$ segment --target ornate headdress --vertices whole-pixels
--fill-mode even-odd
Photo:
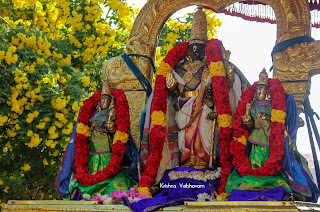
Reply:
[[[258,85],[263,85],[267,87],[268,87],[268,75],[265,68],[263,68],[263,69],[259,75],[259,78]]]
[[[102,91],[101,95],[106,95],[110,97],[110,99],[112,99],[111,94],[111,86],[108,80],[109,79],[105,79],[105,80],[102,87]]]
[[[193,19],[191,30],[190,40],[189,45],[193,44],[194,43],[199,43],[204,44],[206,45],[208,41],[207,30],[207,22],[206,15],[204,11],[202,11],[203,6],[198,6],[198,10],[195,13]]]

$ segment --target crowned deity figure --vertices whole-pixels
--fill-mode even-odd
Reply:
[[[229,175],[226,187],[226,191],[229,195],[229,200],[237,201],[252,200],[275,200],[279,201],[286,200],[317,201],[319,194],[319,190],[312,180],[309,170],[303,166],[301,162],[306,160],[298,153],[295,143],[298,124],[298,112],[297,107],[292,95],[286,94],[279,80],[273,79],[268,79],[267,73],[264,68],[259,77],[259,81],[250,86],[242,96],[234,116],[233,133],[234,141],[230,144],[231,151],[236,169]]]
[[[201,169],[217,167],[219,164],[219,144],[218,140],[219,134],[219,129],[221,125],[217,108],[215,102],[215,98],[224,95],[226,101],[219,104],[220,109],[223,108],[230,109],[230,113],[222,117],[228,117],[231,122],[232,116],[231,111],[234,112],[238,101],[242,93],[243,85],[246,85],[247,81],[236,67],[228,61],[231,53],[223,48],[222,42],[217,39],[208,40],[206,15],[200,5],[194,15],[189,42],[184,42],[179,44],[170,51],[164,60],[163,64],[170,66],[172,71],[168,71],[164,76],[168,95],[166,101],[167,105],[166,116],[166,133],[161,162],[158,171],[157,183],[161,178],[162,174],[165,170],[179,166],[190,167]],[[155,93],[151,95],[147,104],[146,115],[141,145],[141,158],[145,162],[150,152],[149,136],[152,125],[151,120],[153,104],[158,98]],[[216,73],[218,73],[219,83],[223,81],[225,87],[216,84],[212,80]],[[209,60],[219,65],[213,70],[210,70],[209,64]],[[156,75],[161,75],[163,68],[161,64]],[[213,84],[215,84],[217,89],[214,94]],[[183,55],[183,58],[174,55]],[[156,78],[156,88],[158,83]]]
[[[138,177],[137,169],[138,155],[137,147],[130,134],[127,126],[127,133],[118,131],[120,122],[115,121],[118,119],[125,119],[129,116],[128,107],[115,107],[115,98],[114,94],[122,96],[117,100],[118,104],[123,104],[122,102],[125,95],[122,90],[112,91],[109,81],[105,80],[102,87],[102,91],[96,93],[84,102],[80,110],[79,116],[69,143],[65,152],[56,180],[56,185],[59,195],[65,199],[81,199],[81,195],[86,194],[92,197],[100,192],[101,195],[108,194],[115,190],[129,190],[131,186],[135,185]],[[121,109],[125,110],[119,112]]]

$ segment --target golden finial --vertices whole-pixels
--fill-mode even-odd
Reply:
[[[202,10],[203,8],[202,6],[198,6],[198,10],[196,11],[194,15],[191,29],[190,42],[189,44],[197,43],[201,43],[206,45],[208,41],[207,30],[207,21],[205,12]]]
[[[264,85],[268,87],[268,75],[265,68],[263,68],[263,69],[259,75],[259,80],[258,85]]]
[[[109,79],[105,79],[105,80],[102,87],[102,91],[101,95],[105,94],[111,96],[111,86],[108,80]]]

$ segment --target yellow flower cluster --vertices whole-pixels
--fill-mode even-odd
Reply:
[[[26,121],[29,123],[33,122],[34,118],[38,117],[39,113],[38,111],[34,111],[34,112],[28,114],[27,117]]]
[[[84,87],[88,87],[90,84],[90,78],[91,77],[85,76],[77,78],[82,82],[82,86]]]
[[[47,138],[51,139],[55,139],[59,137],[59,133],[56,132],[56,126],[51,126],[48,131],[49,135],[49,137]]]
[[[62,131],[62,133],[66,135],[70,135],[72,133],[73,129],[73,123],[69,123],[66,127],[65,125]]]
[[[10,65],[15,64],[18,60],[18,55],[14,53],[16,53],[16,47],[14,46],[12,46],[8,48],[7,52],[3,51],[5,50],[0,51],[0,64],[1,66],[1,61],[4,60],[5,60],[8,65]]]
[[[93,5],[88,5],[84,7],[85,11],[87,12],[84,17],[85,21],[91,21],[95,19],[101,20],[100,19],[100,13],[101,15],[103,11],[102,10],[99,4],[91,4]]]
[[[26,171],[30,171],[31,168],[29,164],[25,163],[24,162],[24,166],[20,167],[21,170]]]
[[[49,165],[47,159],[45,157],[43,160],[43,164],[46,166],[47,165]]]
[[[5,145],[4,149],[3,147],[3,151],[4,153],[8,152],[9,149],[10,153],[12,151],[12,147],[8,141]]]
[[[15,88],[14,86],[10,86],[11,94],[10,98],[6,101],[7,105],[11,106],[11,111],[12,111],[20,115],[23,113],[24,109],[29,110],[31,109],[31,106],[33,106],[36,100],[43,101],[43,98],[40,92],[41,90],[41,86],[37,87],[38,88],[31,87],[28,81],[27,74],[20,70],[20,69],[16,68],[13,72],[15,75],[14,79],[16,83]],[[27,91],[24,96],[22,96],[23,92],[22,93],[22,89],[28,90]],[[32,65],[28,66],[32,68]]]
[[[46,125],[46,123],[44,122],[39,122],[39,124],[35,126],[39,129],[44,129]]]
[[[55,116],[60,122],[64,124],[68,121],[63,113],[56,113]]]
[[[121,23],[125,29],[131,29],[133,25],[132,18],[133,18],[133,14],[130,8],[127,4],[128,3],[123,3],[119,5],[118,10],[119,18],[121,22]]]
[[[154,111],[151,115],[152,124],[152,128],[154,125],[161,125],[163,127],[167,126],[166,125],[166,115],[161,111]]]
[[[66,58],[62,59],[61,62],[62,65],[66,65],[70,66],[71,64],[71,56],[69,53]]]
[[[223,76],[225,77],[226,75],[224,65],[222,61],[217,61],[219,62],[211,62],[209,66],[209,69],[211,77],[218,76]]]
[[[58,142],[59,141],[55,141],[55,142],[52,140],[45,140],[45,145],[51,148],[52,149],[54,149],[56,145]]]
[[[75,101],[72,105],[72,111],[73,109],[76,113],[76,114],[80,111],[80,107],[78,103],[78,102]]]
[[[83,134],[84,135],[88,137],[90,134],[90,128],[82,123],[78,123],[77,126],[77,133]]]
[[[17,134],[14,129],[7,129],[6,132],[7,130],[7,135],[10,137],[15,137]]]
[[[40,143],[42,141],[42,137],[41,139],[40,137],[37,133],[33,133],[33,135],[31,137],[31,141],[27,144],[30,148],[37,147]]]
[[[221,114],[223,115],[218,115],[217,120],[219,124],[219,127],[227,128],[226,127],[232,128],[232,116],[228,114]]]
[[[145,194],[149,197],[147,198],[152,198],[152,196],[149,188],[147,187],[138,187],[138,192],[141,194]]]
[[[168,72],[169,73],[173,71],[173,70],[170,65],[166,63],[163,61],[162,61],[157,71],[157,75],[159,75],[166,76]]]
[[[129,137],[128,133],[122,132],[117,130],[114,136],[113,143],[113,144],[117,142],[119,140],[123,143],[127,143],[128,139],[129,139]]]
[[[87,48],[81,53],[82,61],[86,63],[91,63],[98,59],[99,55],[106,55],[107,51],[111,48],[114,43],[115,37],[115,31],[110,29],[110,27],[102,23],[98,24],[95,24],[101,28],[101,29],[98,30],[105,30],[103,33],[100,31],[97,33],[101,34],[101,37],[97,37],[93,34],[90,36],[83,38],[83,45]],[[78,44],[79,40],[74,39],[70,42],[74,41],[75,45],[80,45]],[[111,35],[110,37],[106,35],[107,34]]]
[[[73,31],[81,31],[82,28],[84,28],[83,19],[83,14],[79,13],[78,12],[74,10],[73,13],[73,17],[71,19],[71,24],[73,28],[72,32]]]
[[[4,124],[8,121],[8,117],[6,116],[4,116],[0,115],[0,126],[4,126]]]
[[[279,122],[284,124],[285,122],[286,114],[287,113],[281,110],[279,110],[273,109],[271,112],[271,121],[274,122]]]
[[[54,97],[52,98],[51,103],[52,107],[58,110],[62,111],[66,107],[70,100],[70,96],[66,96],[68,97],[62,97],[54,98]]]
[[[207,14],[208,30],[208,39],[211,39],[215,37],[217,32],[217,27],[221,26],[222,24],[222,23],[219,18],[218,20],[215,15],[217,14],[211,10],[205,10]]]
[[[49,1],[45,4],[43,4],[39,1],[35,2],[36,7],[35,20],[38,28],[48,33],[52,39],[53,38],[58,37],[60,33],[61,28],[63,27],[62,23],[62,19],[66,19],[67,16],[69,16],[65,14],[71,10],[69,8],[70,2],[66,1],[62,1],[56,0],[54,1]]]

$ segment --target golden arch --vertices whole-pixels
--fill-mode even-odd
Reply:
[[[296,44],[274,55],[274,77],[282,81],[286,91],[294,95],[298,105],[299,111],[302,112],[303,108],[302,104],[309,94],[311,76],[320,72],[320,42],[317,41],[306,44]],[[210,7],[219,12],[233,3],[240,2],[240,0],[149,0],[141,10],[135,21],[129,37],[128,43],[134,41],[138,41],[140,51],[154,59],[158,42],[158,39],[163,26],[170,16],[180,9],[190,6],[199,4]],[[259,2],[267,4],[272,7],[275,13],[277,25],[277,43],[293,38],[306,35],[310,36],[311,32],[310,23],[310,13],[309,6],[306,0],[259,0]],[[131,48],[126,47],[129,54],[134,51],[131,44]],[[150,79],[152,77],[146,76]]]
[[[154,56],[155,48],[158,42],[158,37],[163,26],[170,16],[179,10],[192,5],[199,5],[199,4],[211,7],[217,11],[221,11],[233,3],[240,2],[240,0],[149,0],[141,10],[134,23],[129,39],[139,35],[142,37],[141,41],[146,46],[145,53],[150,56]],[[277,43],[294,37],[305,35],[310,35],[310,14],[307,1],[303,0],[260,0],[260,2],[265,3],[271,6],[275,13],[277,21]]]

